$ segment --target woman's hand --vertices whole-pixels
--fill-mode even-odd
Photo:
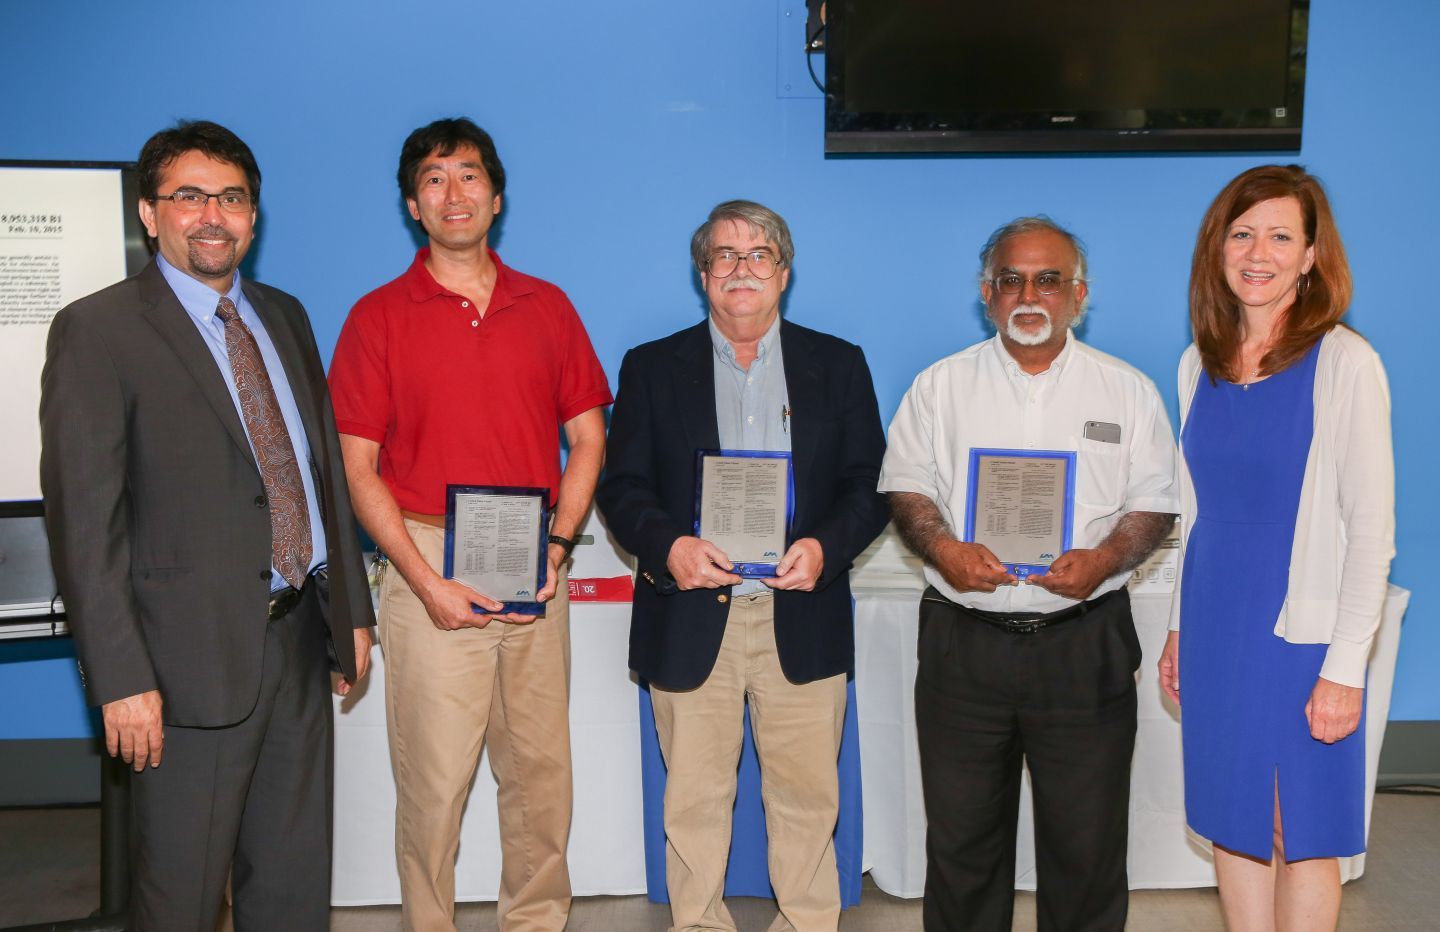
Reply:
[[[1161,687],[1164,693],[1178,706],[1180,702],[1178,663],[1178,652],[1179,630],[1173,630],[1168,633],[1166,642],[1157,665]]]
[[[1312,737],[1327,744],[1332,744],[1347,737],[1355,731],[1358,725],[1363,705],[1364,689],[1344,686],[1323,678],[1317,678],[1317,682],[1304,708]]]

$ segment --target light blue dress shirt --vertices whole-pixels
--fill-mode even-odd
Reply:
[[[780,336],[780,320],[779,316],[759,342],[757,355],[747,370],[738,364],[734,349],[710,318],[709,327],[715,358],[713,367],[717,422],[720,444],[723,449],[791,452],[788,394]],[[739,596],[771,591],[759,580],[747,580],[733,588],[732,595]]]
[[[238,269],[227,295],[234,304],[241,319],[251,331],[260,350],[294,449],[309,509],[312,544],[312,560],[308,570],[324,564],[327,552],[324,525],[320,514],[308,439],[282,362],[260,318],[243,293]],[[156,261],[162,274],[203,338],[224,380],[243,426],[244,417],[226,347],[223,322],[216,315],[220,295],[212,288],[176,268],[157,252]],[[289,585],[278,571],[272,566],[271,591]]]

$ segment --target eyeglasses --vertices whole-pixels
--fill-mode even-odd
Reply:
[[[706,261],[706,270],[709,275],[722,279],[732,276],[742,261],[746,264],[751,274],[762,280],[768,280],[774,275],[779,265],[784,264],[771,253],[765,250],[756,250],[743,253],[731,250],[722,250],[711,255]]]
[[[216,200],[221,210],[230,213],[242,213],[251,209],[253,198],[249,193],[237,191],[225,191],[213,194],[194,188],[182,188],[170,194],[164,195],[157,195],[154,199],[157,203],[162,200],[170,200],[177,210],[188,212],[198,212],[203,210],[212,197]]]
[[[1036,292],[1042,295],[1052,295],[1060,292],[1065,286],[1079,281],[1079,279],[1065,278],[1058,272],[1043,272],[1031,278],[1015,273],[1003,273],[992,280],[993,287],[1001,294],[1017,294],[1023,291],[1026,283],[1033,283]]]

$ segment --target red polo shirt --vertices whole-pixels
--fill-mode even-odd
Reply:
[[[379,471],[401,509],[426,514],[444,513],[446,484],[548,487],[553,508],[560,480],[559,428],[566,420],[613,401],[606,377],[575,310],[560,288],[510,269],[491,251],[499,274],[483,318],[466,298],[441,287],[424,265],[430,249],[422,248],[405,274],[361,298],[352,309],[339,337],[328,376],[338,430],[380,443]]]

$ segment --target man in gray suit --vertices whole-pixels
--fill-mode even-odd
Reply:
[[[293,296],[242,278],[236,268],[253,240],[261,174],[246,143],[213,122],[183,122],[150,138],[139,155],[140,215],[159,254],[140,274],[67,306],[53,320],[42,382],[42,483],[53,564],[75,639],[89,700],[102,708],[107,750],[134,766],[132,929],[213,929],[228,878],[233,880],[237,930],[328,929],[332,739],[328,646],[348,688],[368,670],[373,619],[323,368],[306,315]]]

